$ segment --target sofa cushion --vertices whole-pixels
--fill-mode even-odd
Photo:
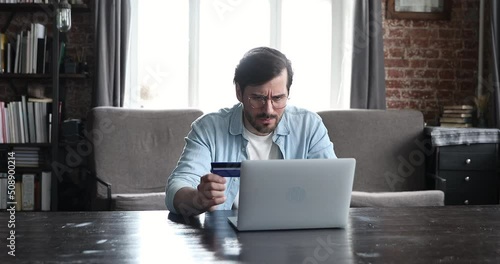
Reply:
[[[371,192],[412,191],[425,189],[425,158],[429,153],[425,147],[424,136],[424,122],[422,113],[415,110],[331,110],[318,112],[328,130],[330,138],[334,145],[336,155],[341,158],[356,158],[356,169],[353,190]]]
[[[384,192],[374,193],[354,191],[352,192],[351,203],[351,207],[394,207],[439,206],[444,206],[444,192],[437,190],[427,190],[425,191],[390,192]]]

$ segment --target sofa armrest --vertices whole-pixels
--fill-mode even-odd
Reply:
[[[351,198],[351,207],[404,207],[427,206],[444,206],[444,193],[440,190],[425,190],[423,191],[412,191],[390,192],[367,192],[353,191]]]
[[[90,174],[92,178],[94,178],[97,182],[98,183],[104,185],[105,188],[106,186],[106,191],[107,193],[106,198],[108,202],[108,210],[111,210],[112,208],[112,189],[111,191],[112,184],[103,180],[104,179],[99,178],[96,174],[89,171],[88,170],[88,174]]]
[[[109,210],[111,210],[112,206],[112,199],[111,188],[111,184],[107,182],[96,176],[95,177],[96,181],[102,184],[106,187],[107,191],[108,209]]]

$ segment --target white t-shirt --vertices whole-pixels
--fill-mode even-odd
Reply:
[[[256,135],[252,133],[245,128],[243,134],[248,141],[247,150],[249,160],[258,160],[279,159],[283,158],[279,148],[272,140],[273,133],[263,136]],[[238,207],[239,199],[239,190],[233,205],[234,209]]]

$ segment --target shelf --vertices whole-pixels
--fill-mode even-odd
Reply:
[[[52,32],[52,43],[45,48],[53,52],[50,58],[49,65],[44,74],[29,74],[7,73],[0,73],[0,81],[5,82],[9,82],[9,87],[15,90],[14,95],[18,96],[27,94],[27,84],[34,83],[40,83],[46,88],[50,88],[52,102],[59,102],[64,98],[60,93],[67,80],[81,81],[82,80],[87,81],[92,77],[88,74],[70,74],[60,73],[60,49],[59,44],[61,39],[60,34],[56,26],[56,12],[57,0],[50,0],[50,4],[21,3],[17,4],[0,4],[0,13],[5,13],[5,20],[0,23],[0,32],[5,33],[9,32],[9,27],[12,21],[19,18],[30,20],[34,20],[35,16],[34,13],[48,15],[48,21],[44,23],[47,30]],[[0,161],[5,160],[6,152],[3,150],[11,150],[14,148],[28,147],[39,148],[38,151],[41,163],[38,167],[34,168],[30,167],[16,167],[16,174],[29,173],[38,173],[42,171],[52,171],[51,194],[51,210],[58,210],[59,191],[58,168],[51,166],[57,163],[63,157],[59,155],[63,151],[59,142],[60,126],[60,103],[53,103],[50,110],[53,114],[52,119],[52,127],[58,129],[52,129],[50,135],[53,143],[4,143],[0,144]],[[91,4],[70,5],[72,14],[78,14],[89,13],[92,11]],[[0,167],[0,172],[5,169],[6,162],[1,162]],[[48,85],[49,81],[53,85]]]
[[[65,79],[73,79],[71,78],[78,79],[88,78],[90,77],[89,74],[60,74],[59,77]]]
[[[48,166],[42,166],[38,167],[16,167],[15,171],[17,176],[18,175],[25,173],[39,173],[43,171],[50,171],[53,169]],[[7,170],[7,168],[0,168],[0,172],[6,172]]]
[[[5,73],[1,73],[0,75],[0,79],[12,80],[17,79],[45,79],[49,80],[53,78],[51,74],[19,74]],[[70,78],[78,79],[82,79],[87,78],[90,76],[87,74],[61,74],[60,73],[59,78],[64,79],[72,79]]]
[[[50,143],[0,143],[0,148],[7,147],[50,147],[53,145]]]
[[[52,5],[50,4],[41,4],[21,3],[16,3],[14,4],[0,4],[0,9],[4,12],[41,12],[49,10],[52,10]]]
[[[44,4],[22,3],[17,3],[15,4],[0,4],[0,10],[3,12],[40,12],[51,11],[52,13],[53,8],[52,4]],[[90,12],[90,8],[85,4],[73,4],[75,5],[71,5],[71,11],[74,12]]]

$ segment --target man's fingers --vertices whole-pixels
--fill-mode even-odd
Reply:
[[[214,183],[211,183],[207,184],[199,184],[197,188],[199,193],[205,197],[203,198],[211,199],[220,197],[224,196],[225,186],[223,185],[218,184],[212,185]]]
[[[207,174],[201,178],[201,181],[197,188],[199,192],[200,191],[213,191],[211,190],[220,191],[225,191],[226,187],[225,186],[226,179],[222,177],[215,174]]]
[[[226,199],[225,197],[220,197],[222,198],[218,198],[211,200],[212,206],[208,207],[207,211],[212,212],[216,210],[218,204],[219,205],[224,203]]]
[[[224,195],[226,179],[225,178],[215,174],[208,174],[201,177],[200,183],[197,187],[198,193],[198,198],[197,202],[198,206],[206,210],[215,210],[216,206],[225,202],[226,198]]]
[[[212,207],[214,208],[218,205],[223,203],[226,201],[226,197],[224,196],[211,198],[209,199],[202,194],[197,197],[197,199],[193,202],[195,202],[195,206],[201,209],[207,210]]]
[[[226,183],[226,179],[223,177],[216,174],[208,174],[201,177],[201,182],[212,182],[221,184],[225,184]]]

